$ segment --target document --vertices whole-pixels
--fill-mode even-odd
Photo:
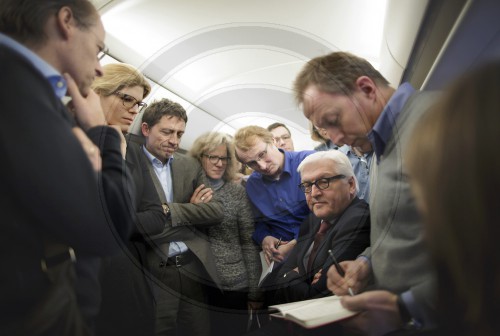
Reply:
[[[340,302],[340,297],[336,296],[329,296],[320,298],[270,306],[269,308],[271,312],[276,309],[279,312],[270,314],[271,316],[292,321],[308,329],[317,327],[345,319],[358,314],[343,307]]]
[[[262,271],[260,279],[258,285],[260,287],[264,280],[272,273],[274,266],[274,261],[273,261],[268,265],[267,261],[266,260],[265,255],[263,251],[260,252],[260,257],[262,269]]]

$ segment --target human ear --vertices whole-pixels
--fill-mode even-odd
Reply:
[[[360,76],[356,81],[355,83],[357,88],[365,95],[369,97],[374,96],[376,91],[376,86],[373,80],[367,76]]]
[[[72,32],[74,28],[74,19],[72,11],[69,7],[65,6],[60,9],[57,13],[56,20],[58,30],[64,39],[68,39]]]
[[[141,131],[144,137],[145,135],[145,137],[149,136],[149,133],[150,131],[147,123],[143,122],[141,125]]]

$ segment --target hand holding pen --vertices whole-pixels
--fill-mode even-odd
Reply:
[[[329,255],[332,260],[337,271],[339,275],[343,278],[345,277],[345,273],[344,269],[340,265],[331,250],[328,250]],[[348,287],[348,291],[351,296],[354,296],[354,294],[351,288],[352,287]]]
[[[281,244],[282,240],[282,237],[280,237],[278,241],[277,241],[275,245],[275,249],[278,249]]]

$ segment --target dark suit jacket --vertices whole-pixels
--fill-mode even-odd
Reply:
[[[276,282],[278,289],[275,293],[273,304],[298,301],[323,296],[330,294],[326,286],[327,272],[329,268],[333,263],[328,254],[328,250],[332,250],[338,261],[351,260],[355,259],[370,244],[370,226],[369,207],[366,202],[356,197],[335,222],[333,227],[328,230],[324,239],[321,244],[314,260],[311,273],[306,271],[306,262],[305,257],[314,240],[315,235],[320,225],[320,219],[311,213],[301,225],[297,244],[286,261],[277,273]],[[322,270],[321,276],[318,282],[311,286],[311,282],[314,276],[320,270]],[[295,267],[299,267],[299,273],[292,271]]]
[[[191,264],[184,267],[189,273],[195,275],[197,281],[203,283],[221,285],[215,267],[215,263],[208,238],[205,233],[205,227],[220,223],[224,217],[221,203],[216,201],[202,204],[190,204],[190,199],[195,189],[201,184],[210,185],[201,166],[197,160],[191,157],[175,153],[172,164],[173,202],[169,203],[170,211],[170,216],[161,233],[149,235],[148,239],[153,249],[164,257],[168,249],[168,243],[172,241],[184,241],[188,247],[199,259],[204,269],[200,269],[196,264]],[[134,136],[128,145],[130,156],[146,162],[147,167],[161,201],[166,203],[165,194],[149,160],[144,153],[141,147],[143,139]]]
[[[154,335],[155,311],[153,294],[147,271],[146,244],[143,236],[158,234],[162,232],[167,220],[147,166],[147,158],[133,149],[127,148],[127,166],[130,170],[135,188],[135,227],[131,239],[122,243],[122,251],[119,255],[103,259],[100,278],[102,289],[102,299],[101,308],[96,325],[96,335]]]
[[[47,290],[49,282],[40,265],[44,255],[43,239],[48,239],[74,247],[77,259],[76,266],[88,270],[83,273],[95,278],[97,274],[94,261],[96,257],[109,255],[116,252],[115,235],[128,236],[131,222],[121,211],[125,203],[122,181],[122,160],[112,151],[103,156],[103,164],[109,171],[96,176],[81,145],[72,132],[73,121],[47,81],[31,64],[11,49],[0,45],[0,98],[2,102],[3,119],[0,125],[0,154],[2,161],[0,168],[0,212],[3,216],[0,231],[0,263],[2,267],[0,278],[0,335],[4,329],[18,324],[33,308]],[[119,148],[119,142],[114,144],[113,135],[117,136],[116,130],[100,126],[88,134],[105,154],[107,148]],[[107,203],[102,203],[112,194],[117,195],[115,205],[120,206],[113,214],[107,213]],[[125,218],[116,228],[111,220],[119,217]],[[91,295],[100,295],[98,290]]]

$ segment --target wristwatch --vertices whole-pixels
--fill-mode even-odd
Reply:
[[[168,217],[167,218],[170,216],[170,209],[167,203],[162,203],[163,210],[164,214]]]

